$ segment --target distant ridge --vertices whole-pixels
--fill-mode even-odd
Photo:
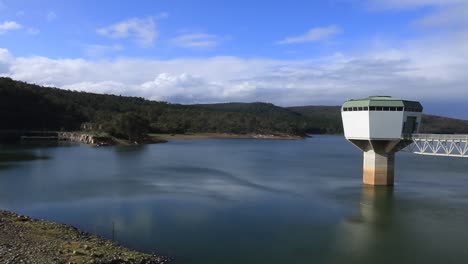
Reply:
[[[420,129],[420,133],[450,134],[468,134],[468,120],[459,119],[440,116],[434,115],[430,115],[424,114],[422,119],[422,123]],[[293,107],[289,107],[287,108],[310,118],[316,118],[320,120],[327,120],[333,124],[332,126],[339,125],[341,128],[341,106],[295,106]]]

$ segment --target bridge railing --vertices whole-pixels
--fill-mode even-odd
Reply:
[[[468,135],[462,134],[411,134],[413,135],[408,135],[409,139],[415,140],[442,141],[464,141],[468,142]]]
[[[417,154],[437,156],[465,157],[468,157],[468,135],[456,134],[413,134],[404,136],[403,139],[412,141],[412,144],[405,148],[405,150]]]

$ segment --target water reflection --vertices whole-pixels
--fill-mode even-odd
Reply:
[[[11,164],[6,164],[0,163],[0,170],[3,170],[8,169],[13,167],[13,165]]]
[[[5,146],[0,146],[2,148],[0,151],[0,170],[6,170],[18,166],[18,162],[26,161],[43,160],[49,159],[50,157],[46,155],[43,155],[32,150],[16,150],[8,148],[5,149]]]
[[[389,238],[391,230],[395,223],[394,210],[394,189],[391,187],[381,187],[363,186],[362,189],[357,213],[344,221],[338,228],[337,233],[337,245],[336,250],[337,252],[333,258],[348,259],[350,263],[369,263],[376,261],[375,257],[385,252],[376,253],[380,250],[381,241]]]
[[[371,227],[376,228],[383,228],[388,227],[392,220],[393,205],[394,199],[394,191],[393,187],[388,187],[380,186],[376,187],[370,186],[363,186],[362,191],[360,203],[360,215],[356,218],[349,219],[352,222],[365,223]]]
[[[112,147],[112,149],[116,152],[114,153],[121,154],[130,153],[134,154],[136,152],[142,152],[146,150],[147,146],[148,145],[142,144],[138,145],[134,145],[124,146],[120,146],[120,145]]]
[[[32,151],[20,151],[12,152],[8,151],[6,152],[0,152],[0,164],[10,162],[26,161],[37,160],[42,160],[47,159],[50,157],[43,155],[39,155],[35,153]]]

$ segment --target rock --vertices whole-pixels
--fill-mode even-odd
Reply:
[[[100,258],[104,255],[101,253],[93,252],[91,256],[94,257]]]
[[[77,250],[73,250],[72,254],[75,255],[87,255],[85,253]]]

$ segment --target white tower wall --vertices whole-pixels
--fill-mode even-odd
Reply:
[[[410,143],[405,136],[417,132],[421,123],[422,107],[420,103],[413,101],[401,100],[386,96],[377,96],[363,99],[353,100],[349,100],[343,105],[342,114],[342,118],[345,137],[348,140],[364,152],[363,173],[363,183],[370,185],[393,185],[394,171],[395,153]]]
[[[394,111],[350,111],[348,112],[342,112],[343,125],[345,137],[348,139],[375,140],[388,140],[401,139],[403,136],[403,125],[408,117],[415,117],[417,121],[416,130],[417,133],[421,119],[421,113],[414,112]]]
[[[369,114],[370,134],[369,139],[400,139],[402,135],[403,119],[403,112],[393,111],[389,112],[379,111],[370,111]]]
[[[370,137],[369,118],[369,111],[357,111],[355,112],[342,112],[342,117],[345,137],[348,139],[367,139]]]

